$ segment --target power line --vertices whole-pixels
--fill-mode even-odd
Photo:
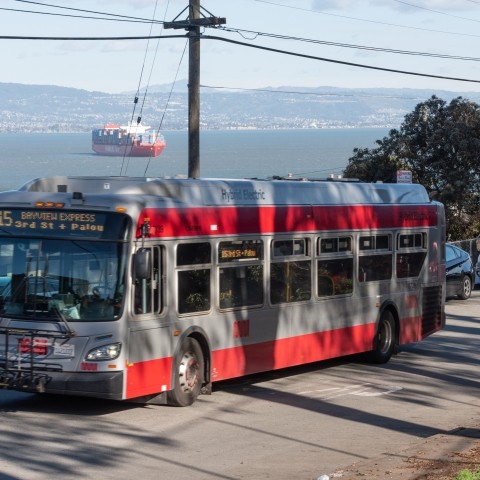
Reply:
[[[480,58],[474,57],[468,57],[457,55],[437,54],[433,53],[402,50],[351,44],[312,39],[262,32],[248,30],[230,27],[221,27],[224,31],[237,33],[241,35],[247,34],[294,41],[298,41],[317,44],[362,50],[388,53],[436,58],[471,61],[480,61]],[[116,14],[61,6],[28,0],[14,0],[18,2],[82,12],[121,18],[114,18],[92,17],[72,15],[58,14],[47,12],[28,11],[22,10],[4,8],[0,7],[0,10],[4,10],[60,16],[100,20],[127,21],[137,23],[164,24],[165,22],[152,19],[147,19],[139,17],[134,17]],[[289,6],[262,0],[254,0],[264,3],[287,7]],[[307,10],[297,7],[290,7],[299,10]],[[325,13],[314,10],[308,10],[317,13]],[[399,0],[393,0],[402,2]]]
[[[156,39],[181,38],[185,38],[185,35],[173,35],[151,36],[135,36],[101,37],[68,37],[60,36],[56,37],[42,36],[7,36],[1,35],[0,40],[21,40],[44,41],[113,41],[141,40]]]
[[[380,52],[417,56],[423,56],[427,57],[448,59],[474,61],[480,61],[480,58],[476,57],[468,57],[456,55],[438,54],[434,53],[411,51],[368,46],[353,44],[348,44],[336,42],[310,39],[299,37],[295,37],[284,35],[252,31],[229,27],[221,27],[222,30],[239,34],[246,33],[257,36],[261,36],[278,39],[298,41],[309,43],[355,49]]]
[[[332,63],[349,66],[401,74],[431,78],[474,83],[480,83],[480,80],[469,79],[454,77],[436,75],[388,68],[355,63],[337,60],[294,52],[267,47],[249,44],[249,43],[232,40],[221,37],[213,36],[202,36],[203,39],[213,39],[217,40],[267,51],[279,53],[287,55]]]
[[[222,27],[221,29],[227,32],[242,34],[247,33],[265,37],[279,39],[295,41],[346,48],[397,54],[456,60],[480,62],[480,57],[468,57],[457,55],[437,54],[433,53],[392,49],[354,44],[347,44],[336,42],[295,37],[285,35],[254,31],[235,28]],[[138,40],[158,38],[153,36],[147,37],[143,36],[123,37],[49,37],[27,36],[0,36],[0,39],[25,40],[75,40],[79,41],[110,40]],[[183,38],[183,35],[162,35],[162,38]],[[160,24],[165,22],[156,22]]]
[[[326,96],[345,97],[349,97],[354,98],[358,97],[363,98],[390,98],[394,99],[417,100],[423,99],[419,97],[413,97],[394,95],[375,95],[354,93],[350,94],[346,93],[320,92],[291,91],[278,89],[254,88],[234,87],[205,85],[201,84],[200,87],[208,89],[221,89],[230,90],[251,91],[269,93],[287,94],[306,95],[326,97]]]
[[[252,0],[256,2],[267,4],[279,7],[288,8],[301,11],[340,18],[357,21],[393,27],[436,33],[459,36],[474,37],[480,37],[480,35],[460,32],[455,32],[417,27],[407,25],[403,25],[380,21],[355,17],[327,12],[288,5],[283,4],[267,0]]]
[[[29,13],[41,15],[61,17],[70,18],[77,18],[94,20],[115,21],[121,22],[140,23],[161,23],[159,22],[152,22],[151,20],[143,19],[135,19],[135,17],[125,17],[128,19],[116,18],[109,18],[97,17],[81,15],[72,15],[61,13],[45,12],[30,10],[8,8],[4,7],[0,7],[0,10],[5,11],[10,11],[20,13]],[[100,13],[102,15],[110,15],[106,14]]]
[[[143,61],[142,67],[140,72],[138,84],[131,116],[130,125],[133,126],[133,122],[137,105],[138,103],[140,88],[142,80],[150,43],[150,38],[149,38],[146,45]],[[135,129],[135,134],[141,122],[142,118],[143,110],[147,95],[149,84],[148,82],[145,89],[141,106],[139,114],[137,118],[137,125]],[[126,159],[126,149],[123,156],[121,171],[122,172],[125,164],[125,175],[129,165],[129,159]],[[158,0],[156,0],[155,7],[153,12],[152,19],[154,19],[156,14],[158,4]],[[153,69],[154,64],[156,56],[157,51],[156,49],[154,58],[151,65],[150,76]],[[153,23],[150,23],[149,37],[152,35]],[[159,41],[157,39],[157,50]]]
[[[430,78],[473,83],[480,83],[480,80],[437,75],[375,66],[344,61],[300,53],[252,44],[216,36],[204,35],[201,39],[207,39],[216,40],[247,47],[267,51],[303,58],[337,64],[393,73]],[[185,38],[185,35],[163,35],[161,36],[145,36],[123,37],[48,37],[26,36],[0,36],[0,40],[25,40],[48,41],[91,41],[134,40],[142,40],[158,38],[162,40],[172,38]]]
[[[144,18],[83,9],[62,6],[27,0],[13,0],[18,2],[48,7],[101,15],[104,17],[96,17],[77,15],[71,15],[37,11],[16,9],[10,8],[0,7],[0,10],[27,13],[65,17],[115,21],[119,21],[137,23],[154,23],[163,24],[164,22]],[[337,14],[283,4],[267,0],[252,0],[254,1],[280,7],[302,11],[352,20],[402,28],[451,35],[471,37],[480,37],[480,35],[424,28],[379,21]],[[480,1],[466,0],[479,5]],[[472,20],[464,17],[459,17],[468,20]],[[103,18],[107,16],[116,18]],[[436,11],[434,13],[445,13]]]
[[[464,17],[436,10],[421,6],[413,4],[400,0],[392,0],[396,2],[410,7],[419,9],[434,13],[441,15],[449,16],[450,17],[473,22],[480,23],[480,20],[472,19],[473,18]]]
[[[31,4],[51,8],[62,9],[70,11],[73,11],[98,15],[102,15],[102,17],[96,17],[80,15],[75,15],[60,13],[46,12],[34,10],[29,10],[0,7],[0,10],[25,13],[73,18],[78,18],[113,21],[119,21],[137,23],[158,23],[163,24],[164,22],[157,21],[140,17],[136,17],[97,11],[62,6],[40,2],[25,0],[13,0],[17,2]],[[103,18],[105,17],[115,17],[113,18]]]
[[[392,24],[392,23],[377,21],[319,11],[314,9],[309,9],[287,5],[266,0],[252,0],[261,3],[270,4],[276,6],[298,10],[333,16],[355,20],[381,24],[388,26],[394,26],[402,28],[409,28],[433,32],[460,35],[470,35],[463,33],[452,32],[437,30],[427,29],[405,25]],[[152,23],[151,19],[104,12],[63,6],[30,0],[14,0],[16,2],[67,10],[105,16],[114,17],[113,20],[124,21],[137,21],[141,22]],[[475,22],[480,22],[480,21],[466,17],[459,16],[409,3],[401,0],[392,0],[411,7],[428,11],[435,13]],[[110,20],[109,18],[90,17],[61,14],[56,14],[49,12],[42,12],[8,8],[0,7],[0,10],[15,11],[21,12],[42,14],[80,18]],[[466,0],[479,5],[480,1],[470,0]],[[153,21],[153,23],[165,23],[158,21]]]

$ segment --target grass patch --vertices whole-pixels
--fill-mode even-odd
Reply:
[[[480,470],[473,472],[470,470],[462,470],[455,476],[455,480],[480,480]]]

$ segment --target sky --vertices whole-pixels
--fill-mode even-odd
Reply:
[[[200,82],[207,87],[250,89],[276,87],[401,88],[422,88],[431,91],[480,92],[480,0],[200,0],[204,15],[227,18],[222,28],[204,28],[202,36],[216,36],[245,45],[207,38],[201,39]],[[140,87],[167,84],[188,78],[188,47],[184,29],[164,29],[161,21],[186,20],[188,0],[38,0],[0,0],[0,10],[2,66],[0,70],[0,83],[55,85],[109,93],[131,92]],[[180,38],[109,40],[56,40],[10,39],[4,37],[143,37],[176,35]],[[366,66],[414,73],[414,75],[377,70]],[[263,47],[290,52],[293,56],[258,48]],[[317,58],[302,58],[299,54]]]

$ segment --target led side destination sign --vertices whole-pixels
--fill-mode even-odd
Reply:
[[[11,209],[1,208],[0,213],[0,233],[31,235],[42,234],[53,234],[63,236],[80,236],[85,237],[118,239],[121,232],[125,231],[127,220],[125,215],[111,212],[107,213],[33,209]]]
[[[260,241],[233,241],[231,242],[220,242],[218,250],[219,262],[226,262],[248,260],[258,260],[262,258],[263,254],[263,243]]]

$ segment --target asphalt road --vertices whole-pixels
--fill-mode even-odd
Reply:
[[[475,291],[468,301],[450,300],[447,304],[447,328],[421,343],[407,346],[385,366],[365,364],[357,356],[214,385],[213,396],[203,396],[190,408],[143,406],[90,399],[45,396],[0,391],[0,479],[131,479],[139,480],[162,479],[176,480],[209,479],[301,479],[312,480],[356,462],[405,449],[430,436],[478,423],[480,416],[480,291]]]

